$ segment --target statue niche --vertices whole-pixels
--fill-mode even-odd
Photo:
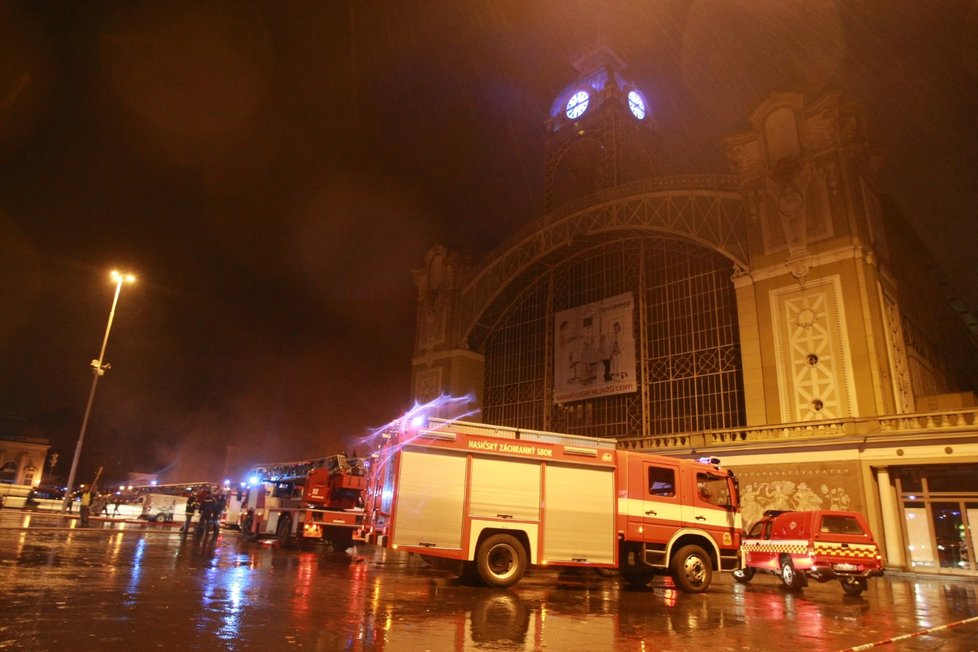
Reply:
[[[417,349],[422,352],[434,350],[448,344],[448,330],[456,286],[456,279],[458,268],[458,254],[449,254],[443,246],[435,246],[426,255],[424,268],[413,272],[413,279],[418,290],[418,310]]]

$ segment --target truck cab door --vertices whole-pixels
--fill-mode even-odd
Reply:
[[[633,467],[629,469],[629,494],[627,524],[629,540],[648,542],[667,542],[681,522],[681,505],[679,495],[679,463],[668,460],[651,462],[643,459],[629,460]]]
[[[726,474],[703,471],[696,471],[693,478],[687,480],[684,486],[689,492],[683,504],[683,524],[688,527],[693,527],[709,532],[715,541],[723,547],[728,548],[739,544],[740,526],[738,515],[734,507],[734,500],[731,494],[731,484]]]

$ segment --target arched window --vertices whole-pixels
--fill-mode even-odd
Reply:
[[[12,484],[16,482],[17,468],[17,464],[13,461],[6,461],[0,468],[0,483],[5,483]]]

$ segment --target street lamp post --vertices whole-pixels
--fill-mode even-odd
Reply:
[[[74,455],[69,474],[62,506],[62,512],[67,511],[69,506],[77,468],[90,415],[98,380],[110,367],[109,363],[104,363],[105,352],[117,304],[121,291],[123,283],[134,283],[135,277],[131,274],[124,274],[117,271],[111,271],[111,278],[116,282],[116,288],[98,359],[91,362],[93,373],[93,378]]]

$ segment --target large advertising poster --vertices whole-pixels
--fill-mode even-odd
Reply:
[[[555,313],[554,402],[558,404],[602,396],[634,392],[637,388],[635,374],[636,360],[633,324],[634,314],[634,302],[631,294],[627,293]]]

